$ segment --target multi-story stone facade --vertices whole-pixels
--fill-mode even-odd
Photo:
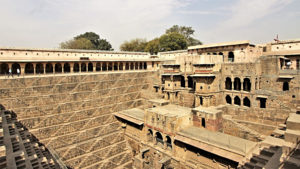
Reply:
[[[300,69],[299,65],[300,53],[298,39],[260,45],[254,45],[247,41],[241,41],[193,46],[185,50],[159,53],[155,56],[145,53],[70,50],[22,49],[0,48],[0,99],[2,119],[6,118],[0,137],[5,141],[0,146],[0,166],[34,168],[35,166],[61,168],[67,167],[74,168],[223,168],[244,168],[265,167],[286,168],[290,166],[299,167],[297,154],[299,150],[300,78]],[[10,151],[10,143],[19,148],[15,148],[16,152]],[[44,152],[45,156],[38,156],[39,152]],[[27,153],[35,149],[37,156],[33,153]],[[13,123],[24,126],[11,125],[10,118]],[[18,139],[24,135],[26,129],[25,139]],[[12,119],[6,114],[14,114]],[[27,137],[35,139],[25,141]],[[11,68],[13,74],[8,74]]]

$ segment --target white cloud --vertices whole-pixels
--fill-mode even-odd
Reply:
[[[149,39],[158,36],[158,32],[166,29],[166,25],[170,24],[167,18],[172,15],[175,9],[181,8],[192,2],[189,0],[113,0],[108,1],[90,0],[83,1],[79,0],[25,0],[21,1],[15,0],[2,0],[0,8],[0,18],[2,23],[0,27],[0,46],[18,46],[41,47],[57,47],[60,42],[69,39],[78,34],[87,31],[93,31],[100,34],[100,36],[109,40],[117,51],[120,44],[125,40],[138,37]]]
[[[230,8],[231,10],[231,16],[227,21],[226,19],[222,25],[226,25],[226,27],[237,27],[246,26],[258,19],[260,19],[266,16],[281,10],[282,9],[287,5],[293,1],[294,0],[240,0]]]

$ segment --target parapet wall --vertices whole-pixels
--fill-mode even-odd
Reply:
[[[112,114],[114,112],[140,106],[144,103],[141,97],[141,91],[152,87],[152,82],[156,72],[150,71],[132,72],[101,73],[91,74],[50,76],[30,77],[10,79],[0,79],[0,104],[6,108],[15,112],[19,121],[43,144],[54,149],[67,166],[74,168],[110,168],[123,167],[131,164],[131,154],[127,147],[121,128],[118,122]]]

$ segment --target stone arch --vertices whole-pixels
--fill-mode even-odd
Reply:
[[[36,70],[35,68],[36,74],[43,74],[44,72],[44,65],[41,63],[37,63],[36,66]]]
[[[164,143],[162,135],[160,132],[156,132],[156,139],[157,145],[161,146],[162,149],[164,144]]]
[[[53,73],[53,65],[51,63],[47,63],[46,66],[46,70],[45,68],[46,73]]]
[[[0,66],[0,74],[8,74],[9,72],[9,67],[7,63],[2,63]]]
[[[239,97],[237,96],[235,96],[234,99],[234,103],[235,105],[239,105],[240,106],[241,105],[241,101]]]
[[[115,61],[113,64],[113,70],[116,71],[118,70],[118,65]]]
[[[243,90],[246,91],[250,91],[251,89],[251,82],[249,78],[244,78],[243,85]]]
[[[148,142],[152,142],[153,140],[153,131],[150,129],[149,128],[147,134]]]
[[[167,147],[168,149],[172,149],[172,139],[168,136],[166,136],[166,141]]]
[[[230,77],[227,77],[225,81],[225,89],[230,90],[232,90],[232,82]]]
[[[227,105],[228,104],[232,104],[232,99],[228,94],[225,98],[226,100]]]
[[[81,72],[86,72],[87,70],[86,63],[81,63]]]
[[[284,83],[283,81],[283,91],[288,91],[289,89],[289,82],[285,81]]]
[[[107,71],[107,65],[104,61],[104,63],[102,63],[102,71]]]
[[[243,100],[243,105],[247,107],[251,107],[251,103],[249,98],[247,97],[246,96]]]
[[[78,67],[80,67],[79,64],[80,63],[74,63],[73,72],[79,72],[80,70],[80,68]]]
[[[119,70],[123,70],[123,63],[121,61],[119,64]]]
[[[64,73],[70,73],[70,64],[68,63],[64,63]]]
[[[12,74],[18,74],[17,71],[17,69],[19,69],[19,73],[21,73],[21,69],[19,64],[18,63],[14,63],[13,65],[12,63]]]
[[[230,62],[234,62],[234,54],[231,50],[228,54],[228,61]]]
[[[113,67],[112,62],[109,62],[108,65],[108,71],[112,71]]]
[[[129,70],[130,68],[130,66],[128,62],[126,62],[125,69],[125,70]]]
[[[234,90],[236,90],[240,91],[241,89],[241,82],[240,78],[236,77],[234,80]]]
[[[131,63],[130,66],[130,70],[134,70],[134,63]]]
[[[88,63],[88,72],[93,72],[93,63],[89,62],[91,63]]]
[[[205,118],[201,118],[201,126],[204,128],[206,128],[206,123]]]
[[[143,63],[141,61],[139,64],[139,69],[142,70],[143,68]]]
[[[101,66],[99,62],[97,63],[96,64],[96,71],[101,71]]]
[[[62,67],[60,63],[56,63],[55,66],[55,73],[62,73]]]
[[[25,73],[28,74],[33,74],[34,72],[34,67],[32,63],[27,63],[25,66]]]

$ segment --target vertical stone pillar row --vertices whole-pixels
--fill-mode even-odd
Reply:
[[[33,67],[34,75],[36,75],[36,63],[33,63]]]

